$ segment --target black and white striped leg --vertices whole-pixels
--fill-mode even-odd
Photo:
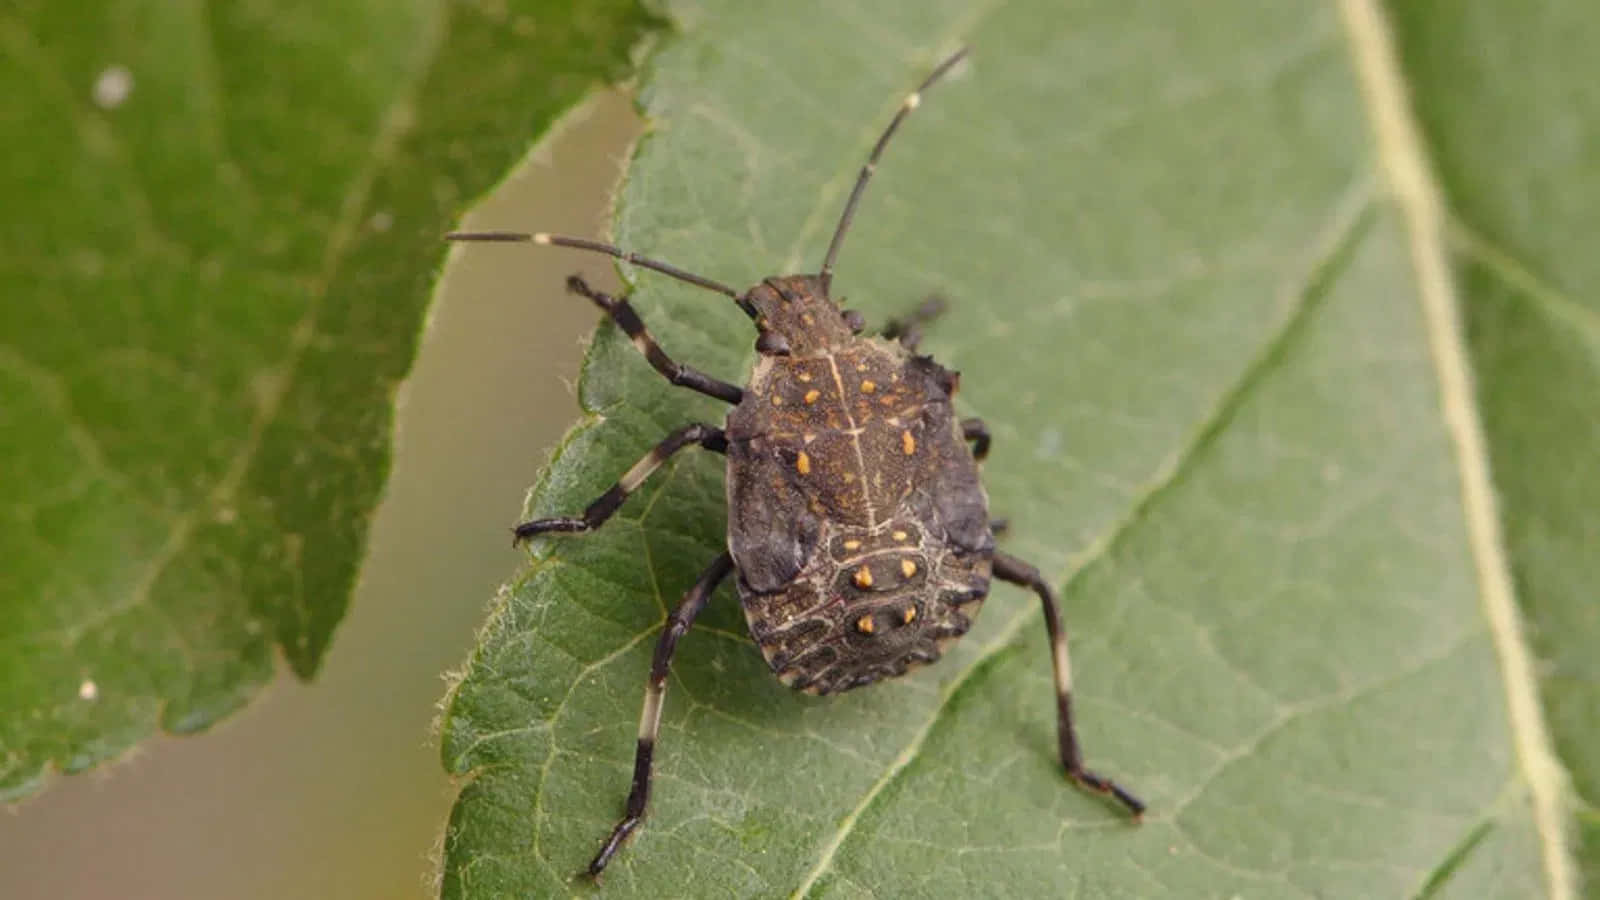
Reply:
[[[1051,646],[1057,698],[1059,754],[1066,774],[1079,785],[1116,798],[1137,818],[1145,809],[1144,803],[1114,781],[1084,768],[1081,751],[1074,730],[1071,711],[1071,674],[1066,635],[1061,623],[1057,599],[1054,591],[1043,579],[1035,567],[1007,554],[996,552],[993,558],[993,573],[996,578],[1031,589],[1037,593],[1042,604]]]
[[[911,351],[916,351],[922,337],[922,326],[937,318],[947,309],[947,304],[940,296],[930,296],[918,307],[903,317],[890,320],[885,326],[882,336],[888,339],[897,339],[902,346]]]
[[[672,656],[679,640],[689,629],[718,586],[734,568],[730,555],[724,552],[706,568],[668,619],[658,640],[646,686],[640,721],[632,782],[623,817],[616,825],[587,870],[590,877],[598,877],[621,845],[639,825],[645,813],[650,791],[653,752],[659,731],[661,713]]]
[[[963,437],[967,440],[973,441],[972,451],[975,460],[982,461],[989,452],[992,436],[984,422],[978,418],[969,418],[961,421]]]
[[[514,543],[519,543],[540,534],[582,532],[592,530],[604,523],[643,482],[677,451],[693,443],[720,454],[726,451],[727,443],[723,430],[707,424],[698,423],[683,427],[671,433],[624,474],[617,483],[589,505],[581,516],[542,518],[521,523],[514,528]]]
[[[608,314],[627,335],[633,344],[646,358],[653,367],[673,384],[685,387],[735,405],[741,401],[743,394],[742,389],[691,367],[675,362],[660,348],[626,298],[617,298],[590,288],[580,275],[568,277],[567,287],[572,292],[588,298]]]

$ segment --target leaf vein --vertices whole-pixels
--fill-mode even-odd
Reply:
[[[190,539],[204,517],[206,509],[224,506],[238,491],[294,383],[301,358],[315,337],[315,326],[333,278],[361,224],[364,205],[380,172],[391,158],[412,122],[406,113],[443,41],[443,23],[436,23],[425,40],[410,80],[398,91],[379,123],[363,165],[351,176],[331,232],[319,274],[306,289],[307,305],[303,315],[291,332],[279,377],[264,391],[243,442],[206,498],[178,519],[161,549],[153,555],[146,575],[134,589],[129,606],[149,603],[156,581],[188,546]],[[303,593],[297,590],[298,597],[285,601],[301,608],[302,618],[311,618],[303,609]]]
[[[1177,823],[1183,813],[1229,765],[1251,756],[1268,740],[1304,716],[1340,705],[1347,705],[1365,696],[1376,693],[1448,660],[1469,645],[1476,632],[1469,630],[1451,638],[1437,650],[1407,666],[1346,689],[1302,701],[1286,709],[1257,733],[1217,762],[1211,771],[1197,781],[1192,791],[1174,803],[1168,817]]]
[[[1103,558],[1146,517],[1148,510],[1171,488],[1180,483],[1190,464],[1215,438],[1254,386],[1270,373],[1288,343],[1326,292],[1322,288],[1336,275],[1349,250],[1367,230],[1372,204],[1371,181],[1362,177],[1337,200],[1325,226],[1310,243],[1312,261],[1286,291],[1288,309],[1253,361],[1242,369],[1234,385],[1224,390],[1185,444],[1147,482],[1142,493],[1130,502],[1128,515],[1114,522],[1075,559],[1065,579],[1067,589],[1096,561]],[[834,835],[823,846],[821,856],[790,897],[804,898],[831,867],[835,855],[865,813],[888,786],[906,771],[953,700],[985,670],[986,664],[1009,645],[1036,613],[1029,607],[1008,620],[999,633],[944,690],[927,720],[912,736],[907,745],[851,811],[841,821]]]
[[[1546,315],[1584,334],[1591,344],[1600,349],[1600,316],[1551,284],[1512,254],[1459,220],[1446,223],[1449,236],[1458,249],[1486,268],[1504,284],[1524,294]]]
[[[1454,446],[1470,549],[1475,565],[1481,603],[1498,657],[1515,750],[1530,791],[1549,895],[1556,900],[1567,900],[1577,895],[1577,874],[1568,847],[1566,814],[1567,776],[1553,748],[1538,695],[1532,654],[1523,632],[1501,528],[1485,435],[1474,404],[1475,390],[1462,329],[1459,303],[1446,249],[1447,212],[1442,189],[1429,167],[1425,145],[1407,98],[1407,89],[1384,14],[1373,0],[1341,0],[1341,10],[1381,162],[1387,174],[1395,204],[1405,220],[1424,322],[1433,358],[1447,434]]]

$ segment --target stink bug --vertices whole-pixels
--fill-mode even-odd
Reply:
[[[709,564],[668,619],[657,643],[645,690],[631,788],[623,815],[587,869],[596,877],[643,819],[650,790],[652,762],[669,668],[676,646],[721,582],[733,574],[751,634],[778,679],[799,690],[823,695],[861,687],[934,661],[969,629],[995,578],[1028,588],[1039,596],[1052,649],[1058,721],[1058,753],[1067,776],[1082,786],[1114,797],[1137,818],[1145,806],[1122,786],[1085,768],[1072,723],[1070,662],[1055,592],[1032,565],[998,550],[977,463],[988,451],[991,436],[980,419],[956,419],[951,404],[958,376],[917,351],[921,325],[940,311],[932,300],[876,337],[864,336],[861,316],[838,307],[829,292],[833,265],[865,188],[887,144],[927,90],[964,57],[964,48],[941,62],[905,100],[872,149],[851,191],[817,274],[770,276],[742,293],[719,282],[602,242],[543,233],[479,232],[449,234],[452,240],[530,242],[599,252],[730,297],[756,325],[758,359],[743,389],[674,360],[658,345],[627,300],[596,291],[575,275],[566,286],[603,309],[659,373],[676,384],[732,404],[724,425],[690,424],[671,433],[578,516],[535,519],[515,526],[516,539],[597,529],[673,454],[691,444],[726,456],[727,548]]]

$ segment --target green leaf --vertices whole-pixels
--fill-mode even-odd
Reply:
[[[7,212],[0,225],[0,457],[0,797],[34,790],[51,766],[76,772],[121,752],[156,728],[195,732],[246,702],[272,674],[275,644],[303,678],[315,673],[348,600],[372,511],[387,474],[394,393],[414,354],[441,236],[464,204],[492,184],[528,143],[599,80],[624,74],[629,50],[654,20],[630,2],[485,4],[351,2],[199,5],[125,0],[94,5],[34,3],[0,12],[0,127],[10,140],[0,190]]]
[[[1545,2],[1526,7],[1479,3],[1465,10],[1452,3],[1397,4],[1395,33],[1412,80],[1419,122],[1436,163],[1439,185],[1452,207],[1446,238],[1457,277],[1504,522],[1506,547],[1529,632],[1555,747],[1570,772],[1580,803],[1582,875],[1590,887],[1600,885],[1600,740],[1600,612],[1595,585],[1600,584],[1600,485],[1595,458],[1600,436],[1600,261],[1593,251],[1593,236],[1600,231],[1600,92],[1592,49],[1600,39],[1600,24],[1583,4]]]
[[[835,290],[878,323],[935,290],[953,299],[923,346],[963,374],[961,406],[996,432],[984,475],[995,511],[1012,522],[1003,544],[1063,585],[1081,733],[1090,763],[1138,790],[1151,807],[1141,827],[1060,777],[1043,622],[1031,597],[1000,584],[973,632],[935,667],[851,694],[816,700],[782,688],[753,649],[732,591],[722,590],[677,651],[664,714],[650,818],[605,873],[607,896],[1575,896],[1569,791],[1552,756],[1592,778],[1594,605],[1582,603],[1597,520],[1591,438],[1600,419],[1592,297],[1581,298],[1596,168],[1592,87],[1585,16],[1524,13],[1480,55],[1487,2],[1408,10],[1396,45],[1374,3],[1056,4],[897,3],[798,11],[782,3],[708,3],[677,8],[684,33],[652,58],[641,100],[652,125],[619,200],[618,241],[726,283],[815,269],[860,162],[905,93],[943,52],[970,42],[971,67],[931,92],[889,149],[842,254]],[[622,809],[645,671],[665,614],[725,539],[720,459],[681,454],[596,534],[538,541],[528,568],[501,596],[445,716],[443,758],[466,781],[445,837],[445,896],[543,896],[567,892]],[[719,404],[666,386],[611,325],[603,325],[584,365],[579,398],[585,413],[530,496],[531,515],[575,514],[675,425],[721,419]],[[726,379],[751,366],[753,331],[727,300],[639,271],[634,304],[670,354]],[[1444,203],[1495,253],[1446,252]],[[1546,238],[1529,195],[1567,212],[1564,234]],[[1494,135],[1435,180],[1428,157]],[[1506,78],[1531,44],[1549,52],[1534,76]],[[1501,93],[1481,105],[1463,82]]]

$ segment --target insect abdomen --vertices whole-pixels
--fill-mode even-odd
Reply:
[[[911,668],[938,660],[945,646],[968,631],[988,590],[989,560],[986,554],[957,554],[922,533],[915,524],[896,521],[874,531],[846,529],[827,538],[812,567],[781,590],[757,594],[741,581],[741,598],[751,633],[772,669],[784,683],[812,694],[834,693],[906,673]]]
[[[753,376],[745,399],[728,420],[729,547],[739,568],[741,598],[752,634],[779,679],[804,692],[828,694],[868,684],[938,660],[945,645],[967,632],[987,592],[993,543],[987,527],[987,504],[974,463],[953,422],[943,370],[929,360],[910,358],[900,347],[864,339],[830,353],[797,359],[764,360]]]

